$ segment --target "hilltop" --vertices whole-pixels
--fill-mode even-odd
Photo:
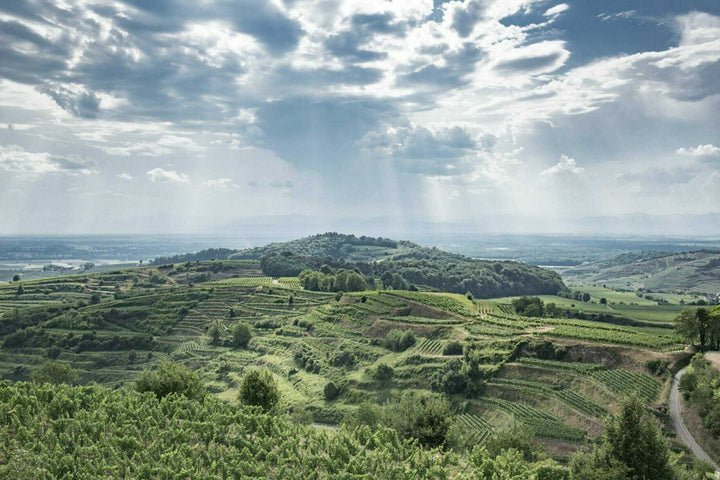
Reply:
[[[683,293],[690,292],[715,296],[720,292],[720,250],[711,250],[707,249],[680,253],[644,252],[633,252],[620,255],[607,260],[588,263],[562,271],[563,280],[571,283],[588,285],[602,284],[612,288],[652,291],[670,293]]]
[[[513,261],[485,261],[422,246],[406,241],[331,233],[325,233],[287,242],[273,243],[263,247],[234,251],[223,249],[204,250],[195,254],[159,258],[153,263],[159,265],[183,262],[214,259],[245,260],[261,260],[260,264],[264,274],[272,277],[295,277],[305,270],[318,271],[324,267],[340,270],[355,271],[365,277],[365,283],[371,289],[377,288],[377,283],[382,278],[384,283],[391,282],[395,289],[430,290],[467,294],[480,298],[519,295],[555,294],[566,289],[559,275],[553,271]],[[348,290],[343,287],[334,290]],[[389,274],[393,279],[387,280]]]

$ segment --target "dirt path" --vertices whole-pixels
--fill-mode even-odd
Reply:
[[[717,464],[700,446],[694,439],[684,423],[681,415],[682,405],[679,389],[679,383],[680,379],[685,373],[686,369],[684,368],[677,373],[673,379],[669,402],[669,406],[671,417],[677,433],[681,439],[697,458],[708,462],[713,465],[717,472],[720,472],[720,468]]]
[[[706,352],[705,357],[716,369],[720,370],[720,352]]]

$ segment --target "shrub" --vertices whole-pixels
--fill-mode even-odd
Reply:
[[[394,375],[394,369],[390,366],[385,363],[379,363],[373,372],[372,375],[375,380],[383,382],[391,379]]]
[[[51,383],[55,384],[64,383],[71,384],[75,383],[79,380],[79,376],[76,370],[72,368],[68,365],[52,361],[48,361],[32,372],[31,377],[32,380],[38,383]]]
[[[330,381],[325,385],[324,390],[324,395],[326,400],[329,401],[335,400],[339,396],[340,390],[334,382]]]
[[[61,353],[61,349],[57,346],[53,346],[47,349],[47,357],[51,359],[57,359]]]
[[[252,334],[250,328],[247,324],[243,322],[239,322],[233,330],[233,348],[245,348],[248,344],[252,337]]]
[[[157,369],[153,370],[145,369],[135,383],[135,389],[140,392],[152,392],[159,398],[172,394],[184,395],[186,397],[192,399],[199,399],[205,396],[205,389],[202,381],[198,374],[187,367],[181,364],[173,362],[163,362],[158,365]]]
[[[461,355],[463,352],[463,347],[461,342],[455,341],[451,341],[445,345],[442,351],[443,355]]]
[[[415,344],[415,338],[411,330],[403,331],[398,329],[394,329],[389,331],[384,340],[384,346],[390,350],[398,352],[403,351]]]
[[[423,445],[429,447],[442,446],[445,442],[448,431],[453,421],[449,401],[425,392],[405,391],[398,400],[390,402],[385,406],[384,417],[385,423],[406,438],[415,438]]]
[[[246,373],[241,382],[239,392],[239,399],[242,404],[253,406],[259,406],[265,413],[270,412],[276,409],[280,400],[280,393],[275,379],[270,371],[263,369],[253,368]]]

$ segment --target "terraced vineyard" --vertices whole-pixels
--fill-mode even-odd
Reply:
[[[592,376],[605,385],[612,391],[617,394],[622,395],[637,393],[650,400],[654,400],[658,395],[660,386],[657,381],[647,375],[634,373],[629,372],[625,370],[618,369],[616,370],[600,370],[593,372]]]
[[[472,444],[480,445],[491,435],[493,430],[491,425],[480,417],[472,414],[459,414],[457,418],[458,423],[464,427],[468,432],[472,432],[469,439]]]
[[[585,432],[579,429],[571,427],[565,424],[557,418],[545,412],[524,404],[517,402],[510,402],[499,398],[485,397],[480,402],[491,405],[500,409],[511,415],[518,421],[533,429],[537,436],[575,442],[580,442],[584,440],[585,436]]]
[[[581,361],[542,360],[533,356],[532,345],[548,343],[557,349],[604,350],[616,348],[651,348],[660,357],[677,345],[673,332],[666,328],[622,326],[587,320],[525,317],[516,314],[510,305],[492,300],[473,301],[462,295],[398,291],[368,291],[345,294],[305,291],[295,277],[273,279],[262,274],[253,263],[225,261],[143,267],[114,272],[22,282],[22,294],[16,285],[0,285],[0,375],[11,380],[28,380],[48,359],[73,367],[79,374],[80,383],[96,382],[113,387],[128,387],[142,370],[166,360],[183,361],[206,379],[209,389],[221,399],[232,401],[237,394],[238,381],[249,366],[263,366],[271,370],[279,383],[286,410],[300,411],[315,423],[339,424],[364,402],[383,403],[402,390],[421,390],[450,395],[456,407],[456,422],[471,433],[473,443],[482,443],[494,432],[516,422],[533,428],[541,438],[549,438],[564,451],[574,450],[602,430],[602,418],[623,394],[638,390],[650,401],[656,401],[660,383],[639,371],[630,372]],[[455,386],[444,391],[443,382],[461,377],[471,372],[487,387],[485,395],[467,395]],[[412,332],[417,342],[405,349],[391,348],[385,340],[390,331]],[[239,321],[249,325],[253,336],[246,348],[233,348],[232,333]],[[341,385],[337,398],[328,401],[323,390],[331,380]],[[391,378],[380,381],[374,374],[381,363],[392,368]],[[461,344],[453,355],[443,355],[443,348],[452,342]],[[515,396],[539,401],[510,401]]]

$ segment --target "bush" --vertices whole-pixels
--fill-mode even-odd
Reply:
[[[261,369],[253,368],[248,371],[242,379],[239,391],[239,399],[242,404],[253,406],[259,406],[265,413],[270,412],[276,409],[280,400],[280,393],[276,381],[271,372],[265,369]]]
[[[449,403],[447,400],[425,392],[405,391],[397,401],[389,402],[385,407],[384,417],[385,423],[406,438],[416,438],[423,446],[434,447],[442,446],[445,442],[448,431],[453,421]]]
[[[233,348],[245,348],[248,344],[252,337],[252,334],[250,328],[247,324],[243,322],[239,322],[233,330]]]
[[[372,375],[375,380],[382,382],[390,380],[394,375],[394,369],[390,366],[384,363],[380,363],[373,371]]]
[[[61,353],[61,349],[57,346],[53,346],[47,349],[47,357],[51,359],[57,359]]]
[[[389,331],[384,340],[384,346],[390,350],[398,352],[403,351],[415,344],[415,338],[411,330],[403,331],[398,329],[394,329]]]
[[[144,370],[135,383],[135,389],[140,392],[152,392],[159,398],[172,394],[183,395],[188,398],[193,399],[199,399],[205,396],[205,389],[202,381],[198,374],[187,367],[181,364],[173,362],[161,362],[155,370]]]
[[[463,346],[461,342],[455,341],[451,341],[445,345],[442,351],[443,355],[461,355],[463,352]]]
[[[330,381],[325,385],[324,390],[324,396],[327,401],[332,401],[338,397],[340,390],[334,382]]]
[[[31,377],[32,380],[38,383],[50,383],[57,384],[64,383],[71,384],[75,383],[79,380],[79,376],[76,370],[75,370],[68,365],[52,361],[48,361],[32,372]]]

